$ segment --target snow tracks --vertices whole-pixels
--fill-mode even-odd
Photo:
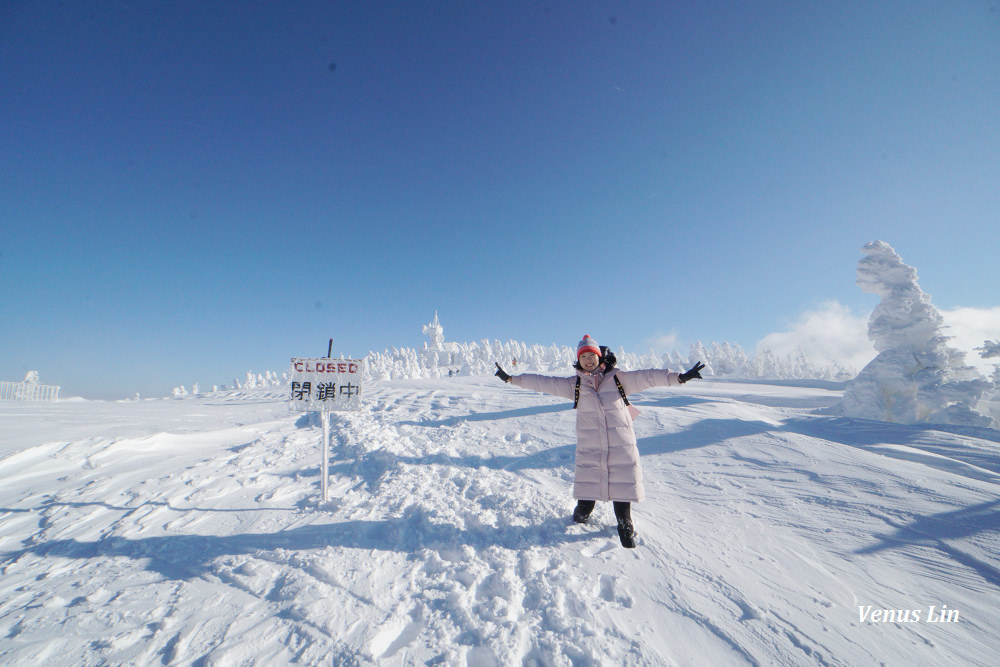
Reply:
[[[649,497],[632,510],[640,538],[635,551],[620,548],[609,503],[600,503],[586,526],[571,523],[574,415],[568,402],[512,388],[490,377],[375,383],[366,388],[366,409],[334,416],[329,502],[319,503],[319,419],[289,412],[283,402],[210,399],[0,408],[0,663],[7,665],[523,665],[689,665],[990,664],[996,653],[1000,582],[995,433],[908,427],[822,416],[814,411],[838,399],[829,389],[714,382],[642,393],[633,399],[643,412],[636,424]],[[962,614],[955,623],[873,623],[860,609],[939,609],[946,605]]]
[[[171,402],[137,423],[119,415],[98,426],[103,435],[65,442],[45,442],[46,426],[38,424],[38,442],[0,459],[4,535],[0,544],[0,663],[21,665],[136,664],[562,664],[643,663],[629,629],[609,627],[603,616],[631,606],[630,592],[620,582],[611,555],[626,557],[611,526],[571,525],[572,416],[564,402],[510,392],[502,384],[485,392],[472,382],[446,393],[428,389],[426,382],[401,382],[373,388],[370,410],[334,415],[329,503],[318,504],[319,426],[315,416],[292,415],[276,418],[274,405],[217,405],[192,400]],[[218,415],[193,422],[161,413],[168,408]],[[129,422],[129,437],[114,437],[111,422]],[[583,560],[599,562],[606,573],[579,567]]]

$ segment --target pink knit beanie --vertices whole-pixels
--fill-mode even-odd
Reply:
[[[592,352],[600,357],[601,353],[598,343],[588,335],[584,335],[583,339],[578,343],[577,354],[577,360],[584,353]]]

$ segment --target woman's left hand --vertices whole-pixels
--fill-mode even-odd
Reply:
[[[495,375],[505,382],[510,382],[511,376],[508,374],[500,367],[498,362],[494,362],[497,369]]]
[[[688,371],[679,375],[678,380],[682,384],[692,379],[703,379],[700,373],[700,371],[706,366],[699,361]]]

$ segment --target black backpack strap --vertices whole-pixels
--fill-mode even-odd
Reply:
[[[619,392],[626,406],[629,406],[630,404],[625,391],[619,379],[616,374],[614,378],[616,384]]]
[[[616,373],[614,378],[617,388],[626,406],[629,406],[630,404],[625,391]],[[574,394],[574,402],[573,409],[577,409],[579,400],[581,379],[578,375],[576,382]]]

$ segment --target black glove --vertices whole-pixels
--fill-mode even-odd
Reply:
[[[692,379],[703,379],[700,372],[705,366],[699,361],[688,371],[679,375],[679,383],[685,383]]]
[[[511,376],[502,369],[496,361],[495,363],[497,370],[495,375],[505,382],[509,382],[511,377]]]

